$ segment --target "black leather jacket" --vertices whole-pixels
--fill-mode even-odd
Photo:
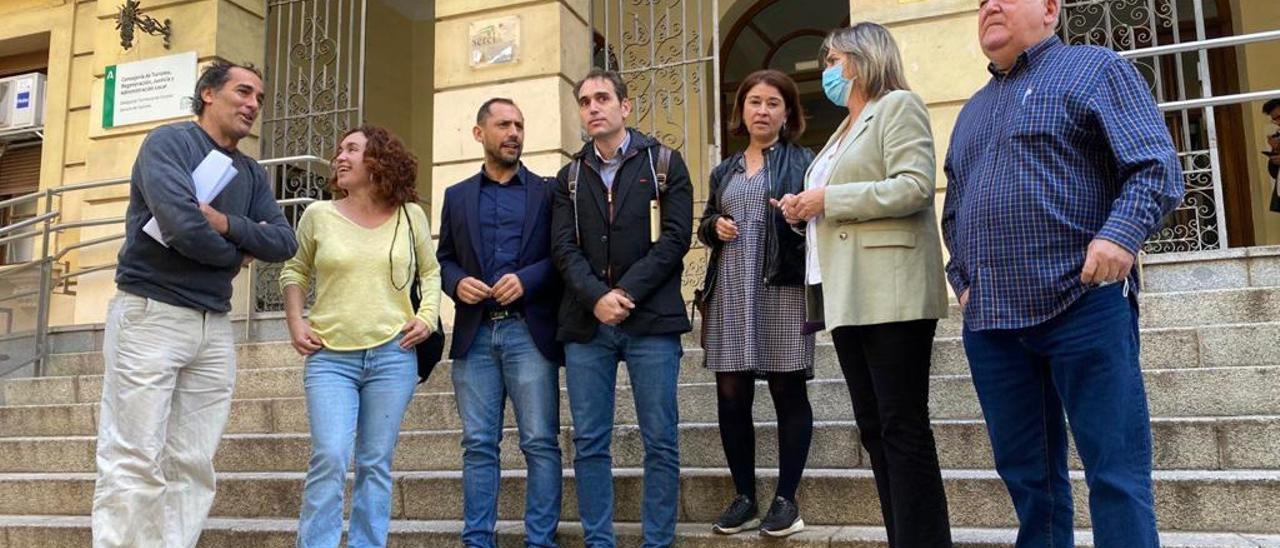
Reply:
[[[780,211],[770,208],[774,222],[769,224],[765,236],[765,260],[760,274],[768,286],[799,286],[803,285],[805,266],[805,237],[791,229]],[[720,204],[725,185],[738,172],[742,170],[741,161],[744,153],[738,152],[714,168],[710,176],[710,192],[697,232],[698,239],[712,249],[699,299],[705,301],[713,292],[716,280],[718,260],[722,246],[715,229],[716,220],[722,216]],[[804,176],[814,158],[813,152],[804,147],[781,140],[765,150],[765,165],[770,177],[770,197],[779,198],[786,194],[796,194],[804,191]]]

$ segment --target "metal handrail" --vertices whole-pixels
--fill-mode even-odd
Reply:
[[[56,217],[60,214],[56,211],[52,211],[23,220],[0,228],[0,235],[43,222]]]
[[[1280,40],[1280,29],[1260,32],[1201,40],[1190,41],[1116,52],[1119,56],[1128,59],[1150,57],[1175,53],[1180,53],[1225,47],[1230,47],[1272,40]]]
[[[131,177],[122,177],[117,178],[79,183],[50,188],[46,190],[51,196],[72,192],[116,185],[131,182]]]
[[[100,244],[122,239],[126,236],[123,234],[113,234],[88,240],[83,240],[73,244],[69,244],[61,249],[55,254],[50,257],[55,261],[61,260],[67,253],[75,250]]]
[[[9,277],[25,271],[38,268],[42,271],[39,289],[21,292],[0,297],[1,302],[36,296],[39,300],[35,330],[36,356],[14,364],[6,364],[0,374],[5,374],[34,363],[36,376],[43,376],[48,353],[48,294],[58,286],[86,274],[117,268],[115,262],[86,267],[60,273],[54,272],[54,266],[70,252],[125,239],[125,234],[113,234],[58,246],[51,238],[70,230],[101,226],[117,225],[126,221],[124,216],[107,218],[59,222],[62,211],[54,206],[55,201],[72,192],[109,187],[129,183],[131,177],[118,177],[55,187],[0,201],[0,208],[44,201],[42,214],[0,228],[0,244],[28,238],[42,238],[43,242],[37,258],[22,264],[0,269],[0,278]],[[286,165],[301,165],[310,171],[327,173],[330,168],[329,161],[315,156],[293,156],[258,161],[265,168]],[[298,198],[277,201],[281,207],[310,204],[314,198]],[[248,310],[246,325],[252,321],[252,311]],[[38,225],[39,229],[23,230]]]
[[[302,197],[304,198],[294,198],[277,200],[277,204],[281,207],[285,207],[299,205],[308,205],[316,201],[316,198]]]
[[[14,197],[3,200],[0,200],[0,209],[28,202],[39,200],[46,193],[43,191],[38,191],[28,194]]]
[[[259,165],[266,167],[299,163],[303,162],[313,164],[320,164],[327,168],[331,166],[330,161],[316,156],[305,155],[293,156],[270,159],[259,161]]]
[[[41,259],[15,265],[4,265],[8,268],[0,268],[0,277],[10,276],[22,271],[41,265],[44,258]]]
[[[74,271],[61,274],[54,277],[55,282],[62,282],[76,278],[82,275],[111,269],[116,267],[118,263],[113,262],[95,266],[78,269]]]
[[[0,239],[0,245],[6,244],[13,241],[23,240],[37,236],[40,236],[43,232],[39,230],[30,231],[6,236]]]
[[[38,294],[40,290],[35,289],[19,293],[10,294],[0,298],[0,302],[19,299],[25,297]]]
[[[111,225],[125,222],[126,218],[125,216],[72,222],[56,224],[50,227],[50,231],[57,232],[77,228]]]
[[[1158,108],[1163,111],[1211,107],[1238,104],[1259,101],[1264,101],[1275,98],[1280,98],[1280,89],[1265,91],[1249,92],[1227,95],[1167,102],[1159,104]]]
[[[1267,41],[1280,40],[1280,29],[1259,32],[1169,44],[1116,52],[1120,57],[1130,60],[1173,54],[1200,51],[1211,49],[1244,45]],[[1266,91],[1250,92],[1165,102],[1157,105],[1161,111],[1171,111],[1231,105],[1280,98],[1280,89]]]

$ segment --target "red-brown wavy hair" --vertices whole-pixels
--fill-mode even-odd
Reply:
[[[401,140],[386,128],[369,125],[363,125],[349,130],[339,139],[339,143],[352,133],[362,133],[367,139],[363,158],[373,184],[375,197],[397,207],[406,203],[416,202],[420,199],[415,185],[418,167],[417,157],[406,148]],[[346,191],[338,187],[335,174],[329,180],[328,189],[336,198],[345,197]],[[335,150],[334,159],[338,155]]]

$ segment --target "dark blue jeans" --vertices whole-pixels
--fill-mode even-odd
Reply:
[[[527,467],[525,514],[525,546],[530,547],[554,547],[561,506],[562,460],[557,437],[559,433],[559,367],[539,353],[524,319],[510,318],[481,324],[465,358],[453,362],[452,377],[459,414],[462,421],[464,520],[462,543],[471,548],[490,548],[496,546],[495,534],[500,486],[499,444],[502,437],[505,403],[509,396],[514,408],[520,445]]]
[[[668,547],[673,545],[679,499],[679,474],[677,381],[682,349],[679,335],[631,336],[614,326],[601,325],[595,337],[587,343],[567,343],[566,348],[566,381],[573,421],[574,463],[580,517],[584,531],[584,544],[590,548],[611,548],[617,545],[613,529],[614,496],[610,447],[614,421],[615,387],[619,360],[626,360],[644,450],[643,493],[641,512],[644,548]]]
[[[1021,329],[976,331],[964,330],[963,337],[973,379],[985,418],[998,472],[1009,490],[1020,524],[1016,547],[1073,547],[1073,509],[1068,470],[1068,442],[1064,411],[1086,472],[1095,546],[1102,548],[1141,548],[1158,546],[1151,475],[1152,459],[1150,422],[1139,360],[1139,336],[1136,305],[1117,284],[1090,290],[1061,314],[1039,325]]]

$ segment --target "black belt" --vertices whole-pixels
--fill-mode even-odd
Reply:
[[[516,319],[522,317],[522,315],[518,310],[502,309],[485,310],[484,319],[495,322],[507,319]]]

